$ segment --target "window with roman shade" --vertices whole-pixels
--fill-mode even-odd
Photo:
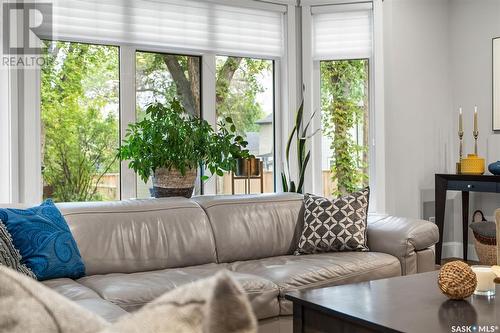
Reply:
[[[373,150],[371,144],[371,85],[370,81],[373,55],[373,2],[357,3],[310,7],[311,49],[310,55],[313,65],[313,85],[314,107],[322,110],[316,121],[321,124],[321,131],[313,143],[316,154],[314,177],[315,190],[325,196],[337,197],[342,194],[354,192],[371,184],[373,174],[372,163]]]

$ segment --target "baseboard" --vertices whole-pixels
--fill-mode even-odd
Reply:
[[[463,254],[463,244],[459,242],[445,242],[444,244],[443,242],[442,253],[442,258],[462,258]],[[475,250],[474,245],[470,244],[468,246],[468,260],[478,261],[478,258]]]

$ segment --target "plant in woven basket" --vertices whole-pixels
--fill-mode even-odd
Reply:
[[[217,133],[208,122],[187,114],[177,99],[173,99],[166,105],[158,103],[148,106],[143,120],[128,126],[125,139],[117,154],[123,160],[130,160],[129,165],[141,178],[145,183],[153,175],[153,195],[157,197],[164,196],[191,196],[197,174],[197,167],[206,167],[211,173],[222,176],[224,171],[234,171],[237,158],[248,158],[252,157],[246,147],[248,143],[240,136],[236,134],[237,130],[230,116],[218,124],[219,129]],[[203,180],[207,180],[209,176],[202,176]]]

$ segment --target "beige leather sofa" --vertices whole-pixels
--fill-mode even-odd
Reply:
[[[302,196],[294,194],[275,194],[258,196],[211,196],[188,199],[179,198],[148,200],[134,200],[117,202],[73,203],[59,204],[77,242],[86,266],[87,276],[76,281],[62,278],[42,282],[47,286],[108,320],[112,321],[128,312],[136,310],[165,292],[179,286],[213,274],[220,269],[228,269],[247,292],[259,321],[260,332],[291,332],[292,305],[283,298],[288,291],[357,282],[427,271],[434,269],[434,256],[433,245],[438,241],[438,231],[435,225],[426,221],[375,215],[369,217],[368,244],[371,252],[348,252],[293,256],[302,225]]]

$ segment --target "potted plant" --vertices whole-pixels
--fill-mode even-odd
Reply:
[[[309,128],[316,112],[313,112],[308,121],[304,124],[303,115],[304,117],[304,103],[303,99],[295,115],[295,124],[289,136],[287,143],[285,152],[286,164],[286,170],[288,173],[288,178],[285,170],[281,173],[283,192],[290,192],[303,193],[303,189],[306,171],[310,158],[310,152],[307,148],[307,140],[316,134],[319,130],[314,131],[312,134],[308,134]],[[298,178],[297,182],[291,179],[292,178],[290,170],[290,152],[292,145],[295,142],[297,153]]]
[[[248,143],[240,136],[235,134],[236,128],[231,118],[227,117],[224,121],[219,121],[217,133],[207,121],[188,115],[177,99],[173,99],[168,105],[156,103],[147,107],[144,119],[128,126],[126,136],[118,154],[122,160],[130,160],[129,165],[145,182],[152,176],[153,184],[152,193],[154,197],[178,196],[191,197],[197,175],[198,167],[205,167],[213,174],[222,176],[224,172],[235,170],[237,158],[248,158],[252,157],[246,148]],[[208,180],[209,176],[202,176],[203,180]]]
[[[260,158],[252,157],[248,158],[238,158],[237,161],[235,172],[234,171],[235,176],[259,176],[262,171],[261,169],[260,171],[260,162],[261,162]]]

